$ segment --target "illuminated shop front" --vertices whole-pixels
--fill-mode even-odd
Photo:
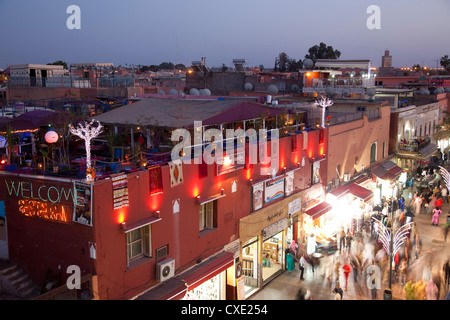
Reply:
[[[310,253],[314,252],[316,244],[328,245],[338,232],[343,228],[352,234],[356,234],[362,230],[365,215],[373,205],[369,202],[373,197],[373,193],[369,190],[355,183],[344,186],[339,187],[327,194],[326,201],[319,204],[307,210],[303,216],[303,227],[305,234],[304,240],[307,245],[307,252]]]
[[[301,208],[300,193],[298,193],[279,201],[268,207],[263,208],[252,214],[240,220],[240,236],[242,243],[242,252],[241,256],[242,266],[242,273],[244,277],[245,285],[245,296],[248,297],[284,271],[286,263],[285,258],[285,251],[291,242],[297,239],[295,232],[299,232],[297,226],[298,212]]]

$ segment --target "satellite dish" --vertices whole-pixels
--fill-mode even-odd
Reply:
[[[158,90],[157,94],[161,95],[165,95],[166,94],[164,90]]]
[[[430,91],[429,90],[425,88],[421,88],[419,92],[419,94],[424,95],[430,95]]]
[[[450,87],[446,87],[445,90],[445,92],[450,92]]]
[[[177,95],[178,93],[178,91],[176,89],[172,88],[168,91],[168,94],[173,95]]]
[[[199,91],[199,95],[204,96],[209,96],[211,95],[211,91],[208,89],[200,89]]]
[[[268,92],[271,94],[277,94],[278,92],[278,88],[277,86],[272,84],[273,85],[269,85],[268,88]]]
[[[295,80],[293,79],[297,79],[297,74],[295,73],[291,73],[290,75],[290,79]]]
[[[245,82],[244,89],[246,91],[252,91],[253,89],[253,84],[248,82],[246,84]]]
[[[305,59],[303,62],[303,68],[309,69],[313,67],[314,65],[314,64],[313,60],[308,58],[309,59]]]
[[[299,88],[300,89],[298,85],[294,84],[291,86],[291,91],[295,93],[299,92]]]
[[[435,90],[435,94],[440,94],[444,93],[445,89],[444,91],[444,88],[440,87],[436,89]]]
[[[366,92],[369,97],[371,97],[375,96],[376,92],[377,91],[373,88],[371,88],[367,89],[367,92]]]
[[[189,92],[190,95],[200,95],[199,90],[195,88],[191,88]]]

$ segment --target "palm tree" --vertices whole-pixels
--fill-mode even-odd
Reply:
[[[445,69],[448,71],[450,70],[450,59],[448,55],[444,55],[446,56],[441,57],[440,61],[440,65]]]

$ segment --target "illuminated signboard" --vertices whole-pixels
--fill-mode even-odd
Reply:
[[[92,226],[92,205],[92,185],[76,181],[72,185],[64,184],[57,184],[47,185],[44,181],[26,180],[22,181],[12,180],[5,180],[7,195],[11,198],[17,198],[18,210],[20,214],[29,217],[35,217],[47,220],[67,223],[73,221],[87,225]]]
[[[24,199],[21,200],[18,200],[19,212],[25,216],[30,217],[37,217],[43,219],[62,222],[70,222],[70,214],[65,206],[57,205],[40,201]]]

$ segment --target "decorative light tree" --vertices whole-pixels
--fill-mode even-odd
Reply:
[[[99,135],[103,130],[103,126],[97,121],[94,119],[90,122],[79,123],[76,128],[71,124],[69,123],[70,133],[75,135],[79,137],[85,141],[86,159],[86,178],[89,182],[93,180],[93,172],[91,162],[91,140]]]
[[[316,101],[314,104],[314,105],[322,107],[322,120],[321,127],[324,128],[325,128],[325,120],[326,108],[332,106],[334,103],[332,99],[321,97],[321,99]]]
[[[392,262],[395,256],[398,251],[408,238],[408,231],[412,228],[412,223],[405,224],[399,228],[393,228],[393,205],[391,208],[391,227],[389,228],[383,225],[383,223],[375,218],[371,218],[375,220],[375,229],[379,236],[380,241],[381,241],[386,252],[389,257],[389,290],[391,295],[392,289]]]

